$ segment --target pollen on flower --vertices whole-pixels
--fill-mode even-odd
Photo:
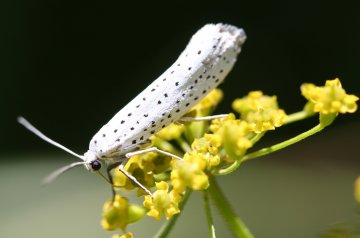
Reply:
[[[255,133],[258,133],[269,130],[273,130],[277,127],[278,127],[282,126],[286,118],[286,114],[285,113],[282,109],[267,108],[265,109],[260,109],[256,112],[252,112],[248,113],[246,120],[247,120]]]
[[[240,113],[242,119],[248,122],[252,128],[255,133],[258,133],[269,130],[273,130],[277,127],[280,127],[284,122],[286,118],[286,114],[284,110],[279,109],[276,96],[269,96],[265,95],[260,91],[253,91],[246,96],[240,99],[235,100],[232,105],[233,109],[239,113]]]
[[[194,141],[191,146],[192,150],[197,152],[197,156],[198,155],[200,159],[202,155],[202,159],[206,161],[207,165],[207,169],[208,168],[218,165],[220,162],[220,157],[218,154],[221,144],[221,140],[218,135],[210,134],[205,134],[202,138],[196,139]]]
[[[143,204],[149,210],[147,214],[149,216],[151,216],[158,220],[160,220],[164,214],[167,219],[180,212],[178,207],[179,203],[182,199],[182,196],[174,191],[168,192],[169,188],[168,184],[164,181],[155,184],[157,189],[153,194],[153,199],[149,195],[145,196]]]
[[[233,113],[229,113],[227,117],[219,118],[212,120],[210,127],[209,126],[210,131],[212,131],[214,133],[222,127],[224,123],[226,123],[228,121],[232,121],[236,120],[236,118],[234,114]]]
[[[319,112],[323,114],[338,113],[352,113],[357,110],[357,106],[356,101],[360,99],[357,96],[348,94],[346,92],[342,87],[340,80],[337,78],[333,80],[327,80],[324,86],[319,87],[312,84],[306,83],[301,86],[301,90],[302,94],[309,102],[312,106],[312,110],[315,112]]]

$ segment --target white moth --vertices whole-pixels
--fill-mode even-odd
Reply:
[[[152,194],[123,168],[129,158],[134,155],[154,151],[169,155],[178,159],[180,158],[167,152],[154,148],[139,150],[139,145],[146,143],[149,137],[171,123],[179,120],[197,103],[213,89],[221,83],[232,68],[246,38],[244,31],[234,26],[225,24],[207,24],[194,34],[186,48],[172,66],[122,109],[105,125],[94,135],[90,142],[89,149],[83,156],[75,153],[47,137],[35,128],[23,118],[19,116],[18,121],[28,129],[50,143],[80,158],[83,161],[70,164],[52,173],[45,181],[49,182],[65,171],[78,165],[84,165],[88,170],[95,171],[101,169],[101,162],[105,162],[108,166],[119,165],[120,170],[149,194]],[[203,119],[210,119],[215,117],[208,117]]]

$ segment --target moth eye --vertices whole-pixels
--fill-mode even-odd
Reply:
[[[90,163],[91,167],[94,171],[97,171],[101,169],[101,165],[100,161],[96,160],[95,160]]]

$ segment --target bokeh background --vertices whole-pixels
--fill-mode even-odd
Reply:
[[[42,187],[39,182],[49,172],[76,159],[40,140],[16,123],[16,116],[23,115],[46,134],[57,141],[80,153],[87,151],[89,140],[105,122],[174,62],[193,34],[206,23],[224,22],[245,28],[248,39],[234,69],[221,86],[225,93],[225,98],[217,110],[218,114],[229,112],[232,101],[252,90],[261,90],[270,95],[277,95],[281,107],[289,113],[301,110],[305,102],[298,87],[304,82],[323,84],[325,80],[339,77],[348,92],[360,95],[360,15],[356,1],[196,1],[132,1],[14,1],[0,2],[1,49],[0,82],[1,129],[0,146],[0,237],[110,237],[111,233],[103,231],[99,225],[102,203],[111,197],[109,187],[98,177],[80,168],[70,171],[49,186]],[[331,128],[303,142],[269,156],[245,164],[235,173],[220,179],[221,184],[237,212],[257,237],[316,237],[335,222],[354,222],[356,204],[353,198],[353,182],[360,173],[359,151],[360,131],[359,113],[338,118]],[[206,222],[200,194],[194,194],[170,237],[208,237]],[[318,121],[314,118],[272,132],[265,138],[263,145],[270,145],[290,137],[315,125]],[[150,219],[129,227],[139,237],[151,237],[161,224]],[[220,217],[216,214],[216,225],[219,237],[231,237]]]

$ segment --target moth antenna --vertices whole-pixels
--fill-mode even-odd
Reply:
[[[43,179],[42,183],[44,184],[48,184],[54,181],[54,180],[65,172],[77,166],[85,164],[85,162],[75,162],[68,165],[62,167],[56,170],[51,173],[46,177]]]
[[[45,141],[67,152],[81,159],[82,160],[84,160],[84,157],[76,153],[62,145],[58,143],[46,136],[41,132],[37,129],[24,118],[20,116],[17,119],[17,121],[21,124],[27,129]]]

